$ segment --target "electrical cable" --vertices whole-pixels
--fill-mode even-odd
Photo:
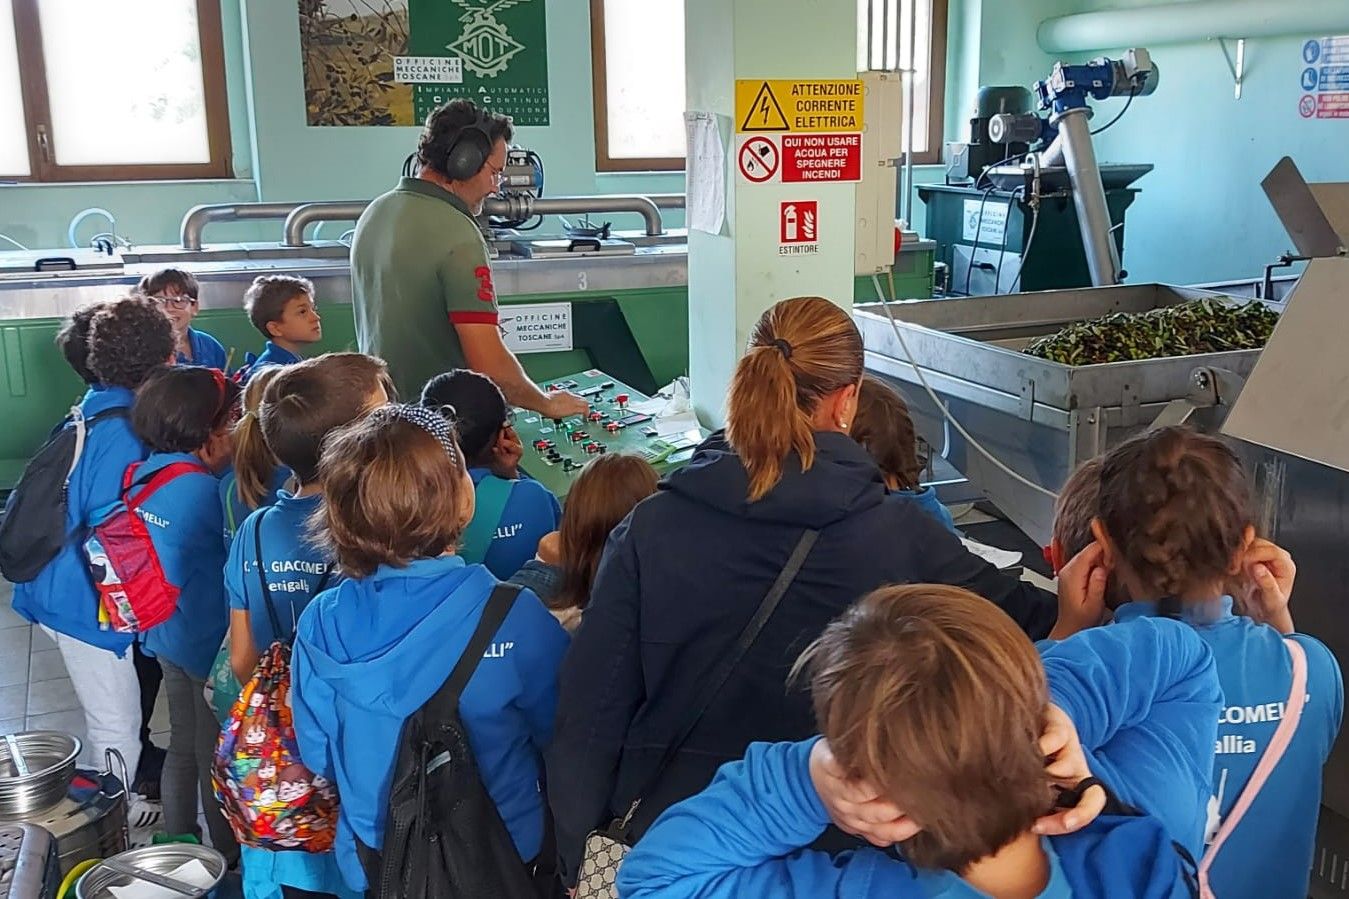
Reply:
[[[990,186],[984,193],[980,204],[973,244],[971,250],[964,293],[966,297],[970,295],[972,272],[975,266],[975,257],[979,248],[980,241],[982,234],[982,225],[986,204],[995,187]]]
[[[909,349],[892,311],[889,308],[890,303],[882,289],[878,275],[873,275],[874,286],[881,299],[881,306],[887,317],[909,364],[913,369],[921,385],[944,418],[966,439],[966,443],[1004,473],[1025,486],[1053,500],[1057,500],[1057,494],[1034,482],[1012,469],[995,456],[970,434],[952,414],[930,385]],[[889,274],[891,285],[890,296],[894,296],[892,270]]]
[[[1032,221],[1022,258],[1021,266],[1009,290],[1009,294],[1014,293],[1021,282],[1025,267],[1029,258],[1036,234],[1040,215],[1040,211],[1038,202],[1032,205]]]
[[[28,251],[30,249],[7,235],[0,233],[0,240],[3,240],[22,251]]]
[[[1129,110],[1133,100],[1137,94],[1137,85],[1131,86],[1131,88],[1124,106],[1118,114],[1109,122],[1100,128],[1089,132],[1093,136],[1098,135],[1104,132],[1120,121]]]
[[[1018,186],[1012,193],[1009,199],[1003,225],[1003,233],[1000,246],[998,263],[996,267],[995,282],[993,292],[996,296],[1000,291],[1002,267],[1006,256],[1008,232],[1010,227],[1012,210],[1018,202],[1018,193],[1024,200],[1025,190],[1024,186]]]
[[[998,163],[987,167],[981,172],[975,183],[975,188],[980,189],[988,175],[989,171],[1027,157],[1033,155],[1033,151],[1029,150],[1023,153],[1017,154],[1007,157]],[[990,178],[988,185],[993,186]]]
[[[407,156],[403,162],[401,172],[403,177],[415,177],[414,162],[417,158],[418,154],[414,151]]]

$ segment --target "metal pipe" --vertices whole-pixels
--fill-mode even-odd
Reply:
[[[1177,44],[1223,37],[1246,38],[1339,34],[1349,31],[1349,4],[1341,0],[1298,0],[1294,3],[1272,3],[1267,0],[1190,0],[1095,11],[1052,18],[1042,21],[1037,36],[1039,47],[1051,54],[1072,53],[1123,47]]]
[[[526,199],[524,206],[528,215],[619,212],[632,212],[642,215],[645,221],[647,236],[658,236],[664,233],[662,216],[657,204],[649,197],[633,195],[614,195],[610,196],[575,197],[549,197],[530,200]],[[489,198],[484,205],[484,214],[517,217],[518,207],[510,201],[497,198]]]
[[[1046,149],[1040,153],[1040,166],[1047,168],[1056,167],[1063,164],[1064,149],[1063,151],[1064,138],[1061,131]]]
[[[303,204],[296,202],[260,202],[254,203],[220,204],[199,205],[188,210],[182,221],[180,232],[182,247],[187,250],[202,250],[202,234],[206,225],[215,222],[253,220],[282,219],[289,215],[294,209]]]
[[[332,221],[353,221],[359,218],[371,201],[330,201],[307,203],[298,206],[286,217],[283,229],[282,247],[300,247],[307,246],[304,237],[304,232],[307,226],[315,222]]]
[[[686,207],[686,194],[674,193],[666,194],[650,194],[644,195],[649,199],[660,209],[681,209]]]
[[[1066,166],[1073,188],[1073,195],[1086,258],[1094,287],[1113,286],[1120,283],[1121,261],[1112,233],[1113,229],[1100,172],[1091,138],[1088,108],[1075,108],[1058,115],[1055,125],[1059,126]]]

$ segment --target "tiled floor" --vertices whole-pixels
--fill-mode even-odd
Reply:
[[[85,739],[84,718],[59,651],[41,628],[31,625],[11,609],[12,585],[0,579],[0,735],[24,730],[45,729],[66,732]],[[154,742],[167,747],[168,716],[162,690],[151,723]],[[81,762],[93,763],[92,754]]]

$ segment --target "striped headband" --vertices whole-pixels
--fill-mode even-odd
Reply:
[[[440,412],[416,405],[402,404],[387,404],[371,411],[370,416],[377,424],[400,420],[417,426],[436,439],[445,450],[452,463],[459,465],[459,451],[451,424]]]

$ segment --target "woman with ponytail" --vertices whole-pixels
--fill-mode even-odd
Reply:
[[[242,414],[233,432],[234,446],[233,466],[220,477],[220,494],[224,517],[226,545],[230,543],[239,526],[253,511],[276,502],[279,492],[289,477],[289,471],[278,465],[263,436],[258,414],[265,390],[283,367],[268,366],[259,370],[249,381],[243,393]]]
[[[638,837],[666,807],[706,788],[720,764],[741,757],[751,741],[800,741],[815,732],[809,696],[785,685],[794,658],[842,611],[875,588],[894,583],[928,582],[963,587],[1003,608],[1033,640],[1047,636],[1057,612],[1051,596],[995,571],[914,503],[890,494],[868,451],[849,437],[863,372],[862,339],[847,312],[823,298],[782,300],[760,317],[728,391],[725,431],[711,435],[685,468],[669,477],[614,530],[599,566],[590,600],[561,673],[559,710],[550,758],[548,786],[565,880],[574,883],[587,832],[626,815],[638,799],[627,836]],[[689,719],[704,703],[711,673],[729,656],[795,553],[805,558],[760,631],[688,732]]]

